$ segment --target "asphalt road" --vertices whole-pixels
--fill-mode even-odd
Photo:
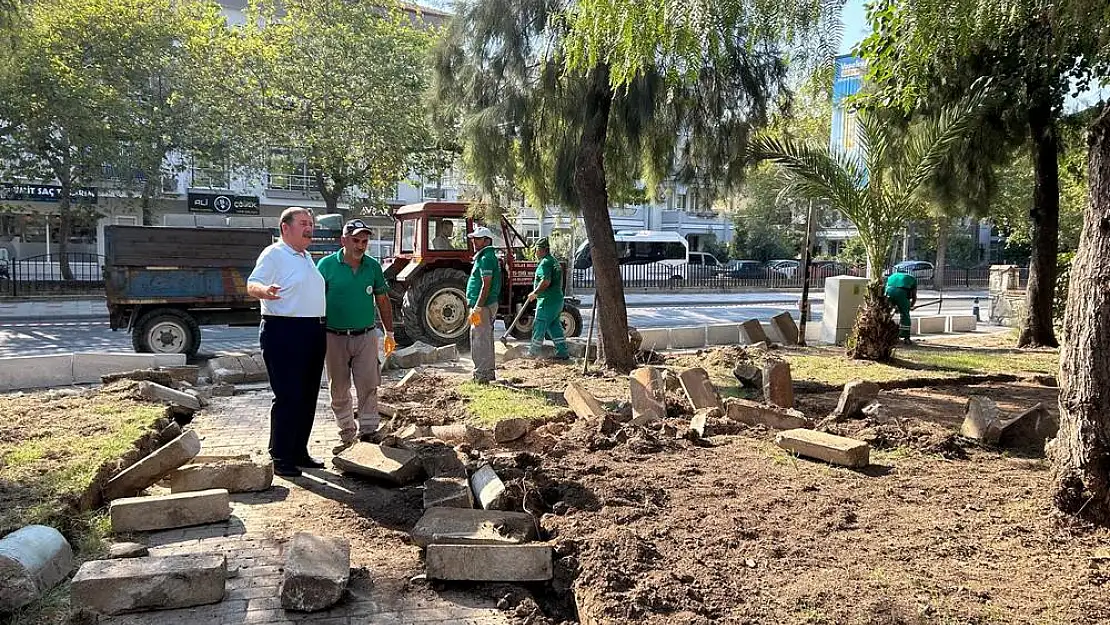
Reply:
[[[110,330],[106,320],[86,319],[54,319],[38,321],[0,321],[0,357],[80,352],[132,352],[130,334]],[[723,323],[738,323],[751,318],[765,320],[787,310],[797,319],[798,315],[796,304],[778,303],[677,303],[665,306],[635,306],[628,309],[629,323],[638,328],[696,326]],[[222,353],[258,349],[257,328],[202,327],[201,356],[218,355]],[[965,299],[946,299],[943,304],[943,314],[971,314],[972,301]],[[936,315],[938,310],[935,304],[915,311],[915,316]],[[821,319],[821,304],[814,303],[814,322]],[[583,309],[584,325],[589,323],[590,308]]]

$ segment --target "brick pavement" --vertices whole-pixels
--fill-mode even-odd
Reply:
[[[282,528],[279,534],[288,535],[304,522],[303,510],[334,510],[337,501],[355,501],[358,496],[389,497],[390,490],[339,475],[331,469],[291,481],[276,477],[273,488],[266,492],[232,495],[232,517],[228,522],[136,535],[137,540],[151,546],[151,556],[201,552],[219,552],[227,555],[229,573],[224,600],[217,604],[185,609],[148,612],[101,619],[104,625],[224,625],[286,623],[322,625],[384,625],[418,624],[501,625],[509,621],[495,606],[496,600],[462,588],[437,591],[423,583],[409,581],[407,577],[420,572],[413,547],[402,542],[397,526],[374,533],[374,537],[360,542],[357,528],[336,528],[352,539],[352,576],[346,597],[330,610],[313,613],[287,612],[281,608],[278,591],[283,563],[282,545],[273,528]],[[202,455],[265,453],[267,447],[269,391],[254,391],[227,398],[215,398],[211,407],[198,414],[192,426],[203,438]],[[317,458],[331,458],[330,449],[338,442],[337,432],[327,406],[327,391],[322,389],[310,449]],[[410,566],[397,567],[395,558],[387,571],[378,566],[384,549],[405,564],[407,551],[412,553]],[[312,486],[324,483],[347,497],[326,499],[327,490]]]

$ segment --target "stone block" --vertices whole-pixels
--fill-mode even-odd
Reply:
[[[839,399],[838,404],[831,416],[836,420],[852,419],[862,417],[864,407],[877,400],[880,389],[876,383],[862,380],[855,380],[846,384]]]
[[[422,472],[422,465],[417,454],[408,450],[381,446],[370,443],[359,442],[346,449],[332,460],[334,466],[339,470],[356,475],[384,481],[397,485],[404,485],[416,480]]]
[[[770,328],[775,340],[785,345],[797,345],[799,336],[799,328],[789,312],[784,312],[772,317],[770,321]]]
[[[397,350],[391,355],[391,359],[397,368],[406,369],[412,369],[433,360],[436,348],[430,345],[418,341],[412,345]]]
[[[519,343],[513,344],[507,344],[497,339],[494,344],[495,358],[496,364],[500,365],[515,360],[528,357],[528,345]]]
[[[507,418],[497,422],[494,427],[494,438],[497,443],[505,443],[517,440],[527,435],[533,428],[535,421],[531,419],[523,418]]]
[[[766,360],[763,366],[763,389],[765,401],[770,404],[785,408],[792,408],[794,404],[794,397],[793,386],[789,362],[774,360]]]
[[[394,385],[394,388],[399,391],[407,389],[414,381],[423,376],[419,370],[412,370],[407,372],[399,382]]]
[[[230,397],[234,395],[235,388],[233,384],[223,383],[219,383],[209,387],[209,392],[212,397]]]
[[[256,492],[268,489],[272,484],[274,473],[273,461],[269,458],[260,456],[255,458],[227,457],[208,457],[199,463],[197,459],[169,474],[169,483],[172,493],[212,489],[225,489],[230,493]]]
[[[834,464],[855,468],[867,467],[869,463],[869,445],[862,441],[807,429],[793,429],[779,433],[774,440],[779,447],[802,456],[813,458]]]
[[[679,375],[681,385],[688,399],[695,410],[703,408],[722,408],[721,400],[705,369],[697,367],[682,371]]]
[[[553,576],[552,551],[550,545],[540,544],[506,545],[464,545],[432,544],[427,548],[426,563],[427,578],[440,580],[507,582],[548,581]]]
[[[948,318],[944,316],[926,316],[919,318],[918,324],[919,334],[940,334],[945,332]]]
[[[457,346],[454,344],[436,347],[433,353],[434,357],[434,362],[440,363],[453,362],[457,362],[460,358],[459,352]]]
[[[807,428],[812,425],[809,419],[800,411],[761,404],[756,402],[737,398],[730,398],[725,401],[725,414],[731,420],[750,425],[761,425],[772,429],[783,430],[802,428]]]
[[[180,406],[196,411],[201,409],[200,401],[195,397],[187,393],[150,382],[140,382],[139,387],[139,392],[140,396],[153,401],[158,401]]]
[[[431,437],[432,435],[430,426],[423,426],[415,424],[410,424],[393,434],[398,438],[404,440]]]
[[[1025,449],[1043,453],[1046,441],[1057,436],[1059,425],[1058,420],[1052,417],[1043,404],[1038,403],[1033,407],[1010,419],[1005,419],[1000,423],[1001,431],[999,438],[999,445],[1003,447]]]
[[[431,508],[426,511],[410,532],[413,543],[424,549],[432,544],[518,544],[530,542],[537,538],[536,520],[532,515],[522,512],[449,508]]]
[[[921,335],[920,326],[920,317],[912,317],[911,320],[910,329],[911,335]],[[894,320],[897,321],[897,319]]]
[[[150,610],[175,609],[217,603],[225,597],[226,559],[223,554],[201,553],[125,559],[90,561],[81,566],[71,584],[70,600],[72,607],[107,615]]]
[[[339,601],[345,592],[350,577],[350,543],[344,538],[318,536],[304,532],[297,532],[286,546],[283,576],[279,591],[282,607],[288,610],[311,612],[327,609]]]
[[[568,352],[571,357],[577,359],[585,358],[596,359],[597,355],[597,345],[596,341],[590,342],[588,346],[585,338],[571,337],[567,339]]]
[[[431,436],[445,442],[452,444],[468,444],[474,446],[487,446],[494,436],[486,430],[465,423],[453,423],[455,424],[431,426]]]
[[[67,386],[74,383],[73,372],[73,354],[62,354],[61,355],[27,356],[0,358],[0,392],[13,390]]]
[[[743,387],[762,390],[763,386],[763,370],[750,361],[746,361],[737,364],[733,371],[734,375]]]
[[[420,441],[405,441],[400,446],[416,453],[420,459],[425,474],[430,477],[459,477],[466,478],[468,474],[465,466],[470,457],[454,448],[437,442],[428,443]]]
[[[174,381],[186,382],[192,386],[196,386],[199,380],[200,370],[199,366],[182,364],[171,366],[160,366],[159,370],[168,373]]]
[[[133,496],[156,483],[163,477],[192,460],[201,451],[201,442],[195,430],[188,430],[110,479],[105,486],[104,491],[105,498],[109,500]]]
[[[700,348],[706,345],[706,326],[696,326],[694,327],[684,327],[670,328],[670,349],[683,349]]]
[[[752,319],[746,321],[741,324],[740,333],[741,341],[745,344],[753,344],[761,342],[765,343],[769,343],[770,341],[759,320]]]
[[[640,350],[645,351],[661,351],[670,348],[670,330],[665,328],[655,328],[653,329],[642,329],[638,331],[641,336],[641,341]]]
[[[157,354],[115,353],[85,353],[73,354],[73,383],[82,384],[100,383],[103,376],[132,370],[153,368],[165,363],[164,359],[160,360]],[[173,356],[172,366],[184,366],[186,361],[186,354],[167,354],[163,356]]]
[[[475,506],[470,484],[465,477],[435,477],[424,482],[423,505],[424,509],[439,507],[471,509]]]
[[[706,326],[706,346],[735,345],[740,343],[740,328],[739,324],[718,324]]]
[[[973,315],[953,315],[947,317],[948,321],[947,332],[953,333],[962,332],[975,332],[977,327],[977,318]]]
[[[115,543],[109,546],[107,559],[127,559],[132,558],[145,557],[149,555],[149,548],[141,543],[127,542]]]
[[[643,425],[654,420],[661,419],[666,416],[665,395],[665,384],[663,373],[658,369],[649,366],[635,369],[629,377],[629,381],[632,411],[632,424],[637,425]]]
[[[473,491],[475,500],[482,509],[489,510],[501,509],[504,505],[507,493],[505,485],[490,465],[484,465],[470,477],[470,484]]]
[[[999,410],[993,400],[987,397],[979,396],[970,396],[965,411],[965,418],[962,424],[960,434],[965,437],[981,441],[990,445],[998,444],[1002,430]]]
[[[580,385],[576,383],[570,383],[567,387],[564,393],[564,397],[568,405],[575,413],[580,418],[586,419],[599,418],[605,414],[605,411],[598,400],[594,397]]]
[[[691,418],[689,430],[699,438],[705,438],[710,435],[709,428],[710,419],[719,419],[723,417],[723,411],[718,408],[704,408],[696,411],[695,415]]]
[[[9,534],[0,541],[0,613],[14,611],[33,602],[66,578],[74,567],[74,555],[71,547],[61,533],[53,527],[38,525],[29,525]]]
[[[229,493],[222,488],[209,490],[148,497],[135,497],[118,499],[110,503],[110,512],[112,532],[119,533],[168,529],[225,521],[230,518]]]

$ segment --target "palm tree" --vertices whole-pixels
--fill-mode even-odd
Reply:
[[[915,121],[904,134],[891,125],[882,123],[876,114],[862,109],[858,114],[859,149],[851,152],[832,150],[823,145],[799,144],[788,139],[761,137],[755,142],[758,156],[780,166],[789,179],[793,192],[803,197],[824,202],[841,213],[855,225],[867,252],[870,279],[869,292],[854,331],[854,339],[849,345],[849,357],[874,360],[888,360],[897,341],[897,329],[882,290],[881,270],[890,254],[896,234],[912,216],[921,212],[923,201],[919,192],[937,172],[950,152],[969,131],[987,99],[988,89],[983,84],[959,105],[944,109],[937,116]]]

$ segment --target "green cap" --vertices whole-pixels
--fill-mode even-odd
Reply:
[[[535,242],[534,247],[538,249],[550,249],[550,243],[548,237],[543,237]]]

